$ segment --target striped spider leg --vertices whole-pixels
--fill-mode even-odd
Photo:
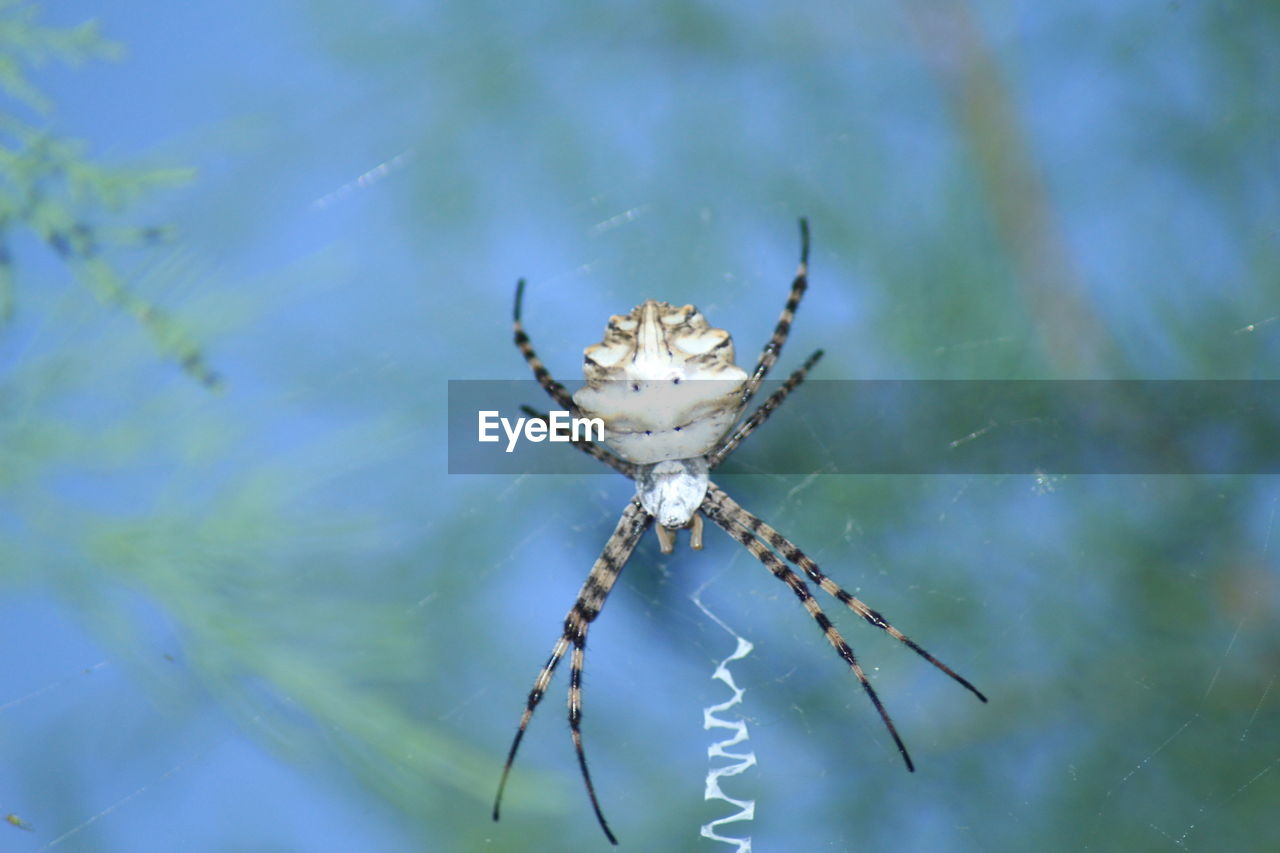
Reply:
[[[573,606],[565,618],[563,630],[548,659],[540,671],[528,696],[526,705],[504,766],[493,808],[493,820],[498,821],[501,800],[515,756],[532,716],[565,653],[572,644],[568,704],[571,735],[579,765],[594,812],[601,827],[611,843],[617,844],[616,838],[610,829],[599,804],[587,765],[581,735],[581,677],[584,665],[586,637],[589,625],[598,615],[608,595],[642,535],[652,522],[652,517],[642,509],[638,501],[634,498],[626,507],[614,531],[592,568]]]
[[[817,564],[779,532],[740,506],[709,479],[709,474],[776,411],[824,354],[818,349],[745,420],[741,416],[780,354],[807,286],[809,234],[807,221],[800,219],[801,257],[789,297],[751,375],[735,365],[732,340],[726,331],[711,326],[695,307],[648,300],[625,315],[611,316],[602,342],[587,348],[584,355],[585,386],[572,395],[552,377],[535,352],[521,322],[524,279],[517,284],[513,316],[515,342],[539,383],[558,405],[573,414],[600,418],[606,423],[603,445],[574,439],[573,445],[636,482],[637,494],[627,506],[566,617],[563,632],[532,688],[505,763],[493,811],[494,821],[518,749],[531,718],[564,654],[572,647],[568,701],[571,734],[583,779],[597,820],[611,843],[618,844],[604,817],[587,766],[581,735],[581,680],[587,631],[645,530],[653,523],[664,554],[673,551],[677,530],[689,528],[692,548],[702,548],[703,515],[725,531],[790,588],[856,677],[891,736],[909,771],[915,768],[903,740],[853,652],[790,563],[822,589],[865,620],[901,642],[985,702],[987,698],[971,684],[825,575]],[[526,414],[545,419],[544,415],[524,406]]]
[[[835,649],[851,668],[892,738],[908,770],[914,773],[914,764],[891,718],[848,644],[831,622],[802,579],[777,556],[771,548],[804,571],[811,581],[869,623],[898,640],[986,703],[988,698],[964,678],[893,626],[881,615],[827,577],[815,562],[775,529],[741,507],[714,483],[710,483],[701,511],[742,545],[778,578],[788,585]]]
[[[807,284],[810,237],[808,222],[803,216],[799,221],[801,244],[800,259],[790,292],[773,333],[763,349],[755,369],[742,391],[741,406],[745,408],[775,363],[789,335],[796,311],[807,289]],[[820,350],[805,367],[806,368],[822,356]]]

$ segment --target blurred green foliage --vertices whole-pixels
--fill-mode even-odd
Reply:
[[[127,169],[93,162],[86,142],[63,138],[45,121],[36,124],[5,113],[0,116],[0,325],[10,322],[17,305],[15,244],[18,231],[28,231],[49,247],[102,304],[127,311],[149,332],[161,354],[178,361],[186,372],[206,386],[217,387],[220,379],[207,363],[199,343],[162,310],[134,293],[111,260],[114,249],[155,245],[171,238],[165,227],[118,225],[118,219],[140,196],[156,189],[180,186],[192,180],[195,171],[187,168]],[[70,28],[49,28],[38,24],[39,6],[10,0],[0,5],[0,89],[43,119],[55,107],[31,80],[31,72],[50,59],[73,65],[95,59],[116,59],[123,53],[121,46],[103,38],[95,20]]]

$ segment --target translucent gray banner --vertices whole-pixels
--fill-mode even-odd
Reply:
[[[1280,474],[1280,381],[979,381],[914,380],[810,381],[801,386],[719,469],[722,473],[831,474]],[[529,441],[522,426],[514,443],[510,438],[525,405],[544,413],[555,406],[533,380],[495,381],[449,381],[448,472],[462,474],[557,474],[614,473],[567,442]],[[760,405],[781,383],[772,381],[763,386],[750,408]],[[487,411],[488,435],[498,440],[480,442],[481,413]]]

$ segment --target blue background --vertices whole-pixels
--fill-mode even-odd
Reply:
[[[752,363],[775,320],[795,265],[797,216],[813,223],[812,285],[779,370],[824,347],[820,378],[1278,378],[1280,318],[1280,14],[1268,4],[932,3],[388,3],[63,3],[34,7],[47,26],[71,26],[94,14],[125,56],[71,68],[52,60],[29,72],[54,109],[11,108],[112,168],[195,166],[195,180],[109,208],[69,198],[95,226],[173,224],[173,242],[106,253],[133,293],[172,316],[226,382],[219,392],[197,383],[131,313],[101,303],[60,257],[12,224],[15,316],[0,332],[0,807],[32,828],[0,824],[0,850],[590,850],[608,847],[590,813],[565,729],[562,672],[530,727],[498,825],[487,814],[503,757],[533,678],[632,488],[618,476],[449,477],[444,445],[446,380],[525,378],[508,326],[513,282],[527,275],[526,324],[553,373],[569,381],[608,317],[647,298],[696,303]],[[1279,486],[1264,477],[843,477],[809,476],[735,475],[724,488],[803,547],[828,573],[982,688],[986,706],[828,599],[823,602],[862,659],[917,761],[909,775],[856,683],[784,585],[716,530],[704,552],[663,556],[646,536],[590,635],[584,735],[602,803],[626,850],[715,850],[697,828],[733,810],[701,797],[708,764],[701,710],[729,696],[710,676],[735,643],[689,596],[756,645],[733,669],[758,766],[723,786],[756,802],[756,819],[722,829],[752,836],[757,850],[1275,850],[1280,844]],[[817,433],[782,410],[752,441],[834,446],[860,437]]]

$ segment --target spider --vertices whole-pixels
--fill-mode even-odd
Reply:
[[[604,448],[589,441],[573,441],[575,446],[636,482],[636,494],[627,505],[565,619],[561,635],[534,681],[503,769],[492,813],[495,822],[515,757],[531,718],[564,655],[572,648],[567,716],[579,766],[596,820],[612,845],[618,843],[604,816],[587,766],[581,733],[581,687],[587,632],[644,532],[654,521],[662,553],[672,553],[678,529],[690,529],[690,547],[701,550],[704,516],[740,543],[777,578],[787,585],[855,675],[894,742],[909,772],[915,767],[897,729],[851,649],[810,592],[809,586],[787,563],[795,564],[810,580],[862,618],[910,648],[985,703],[988,699],[974,686],[825,575],[817,564],[781,533],[740,506],[712,481],[708,475],[776,410],[823,356],[817,350],[744,421],[740,418],[779,356],[806,288],[810,239],[807,219],[800,218],[801,258],[787,301],[751,375],[735,364],[730,333],[711,326],[696,308],[648,300],[625,315],[610,317],[603,341],[584,350],[585,386],[572,395],[548,373],[520,322],[525,279],[517,282],[513,312],[514,342],[545,392],[565,411],[605,420]],[[545,419],[546,415],[524,406],[526,414]]]

